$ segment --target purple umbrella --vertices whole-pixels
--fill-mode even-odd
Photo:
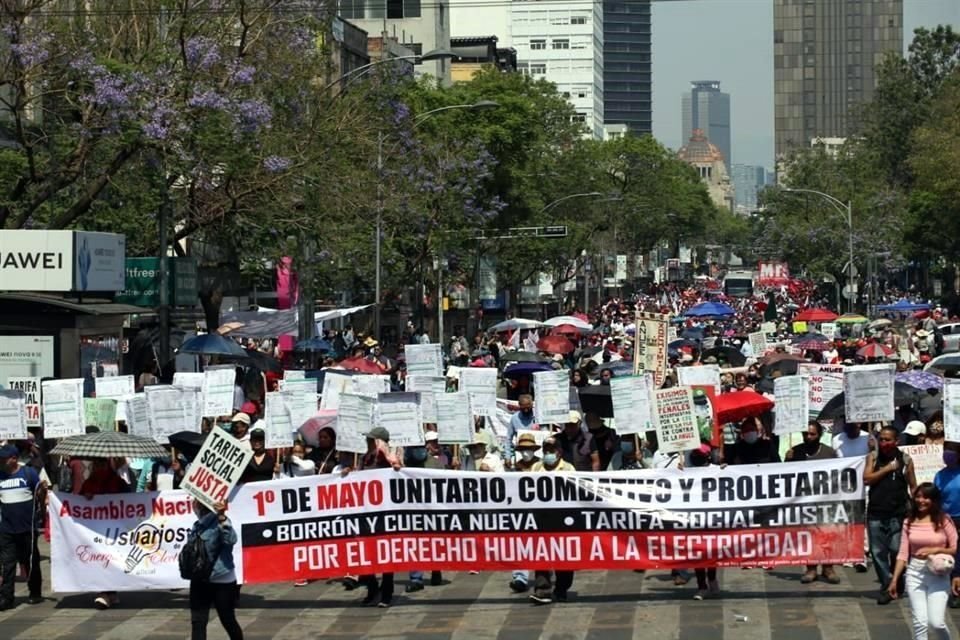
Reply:
[[[930,372],[920,371],[909,371],[909,372],[896,373],[895,380],[909,385],[919,390],[942,389],[944,385],[943,378]]]

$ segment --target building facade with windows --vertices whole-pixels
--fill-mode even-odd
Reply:
[[[711,199],[716,206],[734,210],[734,190],[721,152],[717,146],[711,143],[703,130],[695,129],[687,143],[677,153],[678,157],[695,168],[704,184],[708,189]]]
[[[338,15],[366,31],[371,38],[378,37],[393,39],[419,55],[435,49],[450,49],[450,21],[449,0],[338,0],[339,9]],[[449,58],[418,63],[415,68],[416,74],[429,74],[439,79],[448,86],[451,81],[451,68]]]
[[[721,91],[719,81],[691,81],[691,91],[683,94],[681,99],[682,119],[682,140],[690,140],[694,130],[702,130],[706,136],[722,153],[729,173],[732,166],[730,111],[730,95]]]
[[[873,98],[876,81],[875,69],[887,52],[901,53],[903,44],[903,0],[774,0],[774,33],[775,147],[778,165],[791,150],[809,146],[813,138],[844,138],[856,130],[858,109]]]
[[[517,50],[518,70],[536,79],[545,79],[553,83],[575,108],[577,119],[585,124],[591,137],[598,139],[604,138],[604,106],[603,9],[601,2],[571,0],[563,3],[511,2],[511,44]]]
[[[603,74],[604,122],[608,125],[625,124],[633,135],[652,134],[652,69],[651,38],[652,28],[650,0],[603,0]],[[683,140],[690,139],[688,134]]]
[[[733,164],[731,173],[734,195],[735,212],[746,215],[756,211],[758,207],[758,194],[766,185],[766,176],[767,172],[764,167],[755,165]]]

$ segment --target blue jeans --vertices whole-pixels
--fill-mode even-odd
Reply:
[[[903,519],[898,517],[888,518],[867,518],[870,551],[881,589],[887,589],[892,575],[892,570],[900,545]]]

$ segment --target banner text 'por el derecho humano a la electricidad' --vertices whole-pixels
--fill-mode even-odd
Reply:
[[[841,459],[797,463],[609,473],[469,473],[413,469],[372,471],[255,483],[240,487],[230,501],[229,514],[241,539],[234,552],[242,582],[253,583],[409,570],[616,569],[834,563],[861,561],[864,524],[862,475],[864,459]],[[51,498],[53,583],[56,591],[182,587],[175,560],[193,520],[186,493],[173,491],[154,494],[99,496],[90,501],[65,493]]]

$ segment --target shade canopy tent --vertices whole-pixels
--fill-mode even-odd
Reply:
[[[222,314],[220,332],[231,337],[244,338],[270,338],[282,336],[297,336],[299,331],[297,309],[278,310],[261,307],[256,310],[228,312]],[[317,325],[317,333],[322,330],[321,324],[327,321],[342,318],[367,308],[373,305],[358,306],[315,312],[314,321]]]
[[[922,310],[930,310],[931,304],[912,302],[906,299],[899,299],[896,303],[884,305],[880,305],[876,307],[877,311],[881,312],[912,313]]]
[[[737,313],[732,307],[724,303],[718,302],[705,302],[696,305],[687,310],[683,315],[687,317],[715,317],[732,316]]]

